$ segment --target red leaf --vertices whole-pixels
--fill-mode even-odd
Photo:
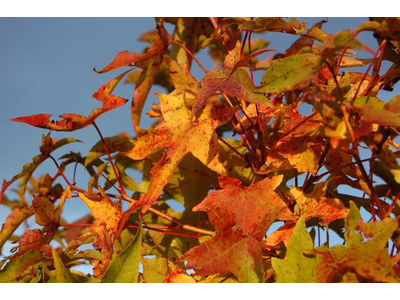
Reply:
[[[233,227],[242,231],[245,236],[252,236],[256,239],[261,240],[269,227],[276,219],[281,220],[291,220],[295,218],[282,200],[274,191],[281,182],[283,177],[281,176],[266,178],[248,187],[242,186],[239,180],[230,178],[219,180],[222,190],[218,190],[211,193],[197,206],[192,210],[197,211],[207,211],[210,221],[218,232],[222,232]]]
[[[258,281],[256,271],[252,271],[259,265],[261,257],[261,243],[252,237],[248,237],[244,236],[239,232],[229,230],[214,237],[208,240],[197,247],[193,248],[182,256],[181,261],[187,260],[186,268],[195,270],[198,275],[204,275],[221,274],[230,272],[237,276],[241,281],[248,282]]]
[[[132,65],[138,62],[143,61],[152,56],[158,53],[165,48],[168,44],[167,35],[164,37],[157,37],[150,46],[147,51],[145,55],[140,55],[136,53],[131,53],[126,50],[118,53],[115,57],[113,61],[105,67],[102,70],[98,71],[94,68],[95,73],[103,73],[123,67]]]
[[[100,87],[98,91],[93,94],[94,98],[102,102],[102,107],[94,110],[92,112],[88,117],[73,113],[66,113],[59,116],[64,120],[50,121],[51,114],[40,114],[10,119],[10,121],[26,123],[33,126],[58,131],[74,131],[85,127],[91,124],[101,115],[107,112],[125,104],[128,100],[111,94],[115,87],[119,82],[131,69],[122,74]]]

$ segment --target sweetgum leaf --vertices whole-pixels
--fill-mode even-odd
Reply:
[[[101,196],[95,196],[85,195],[82,193],[78,193],[79,197],[88,207],[92,213],[95,221],[91,226],[92,232],[96,234],[98,238],[94,246],[97,247],[101,245],[105,236],[105,234],[113,239],[118,229],[119,222],[122,216],[122,212],[120,208],[106,195],[102,189],[100,188]]]
[[[218,232],[222,232],[233,227],[236,230],[240,230],[244,236],[251,236],[258,240],[262,239],[270,225],[276,220],[292,220],[294,217],[286,205],[274,191],[280,185],[283,175],[264,179],[247,187],[243,186],[239,180],[231,178],[220,178],[220,184],[223,190],[218,190],[211,193],[197,206],[194,209],[194,211],[206,211],[210,221]]]
[[[299,54],[280,59],[274,60],[271,66],[264,74],[261,81],[264,85],[256,89],[255,92],[264,93],[279,93],[305,87],[308,86],[313,75],[315,75],[322,64],[324,60],[322,56],[308,53],[304,54]]]
[[[107,271],[102,279],[102,282],[109,283],[134,283],[138,282],[139,268],[140,259],[141,255],[140,253],[142,241],[142,227],[140,227],[135,237],[132,241],[124,251],[124,252],[114,258],[113,258]]]
[[[4,245],[6,241],[10,238],[14,231],[18,228],[20,224],[30,217],[33,213],[33,209],[30,207],[17,207],[15,208],[14,208],[6,219],[4,223],[1,228],[0,235],[0,254],[1,252],[2,246]]]
[[[384,104],[383,108],[379,109],[377,106],[370,102],[366,103],[362,108],[361,113],[361,120],[365,122],[378,124],[385,126],[391,126],[400,127],[400,94],[392,98],[389,102]]]
[[[192,116],[194,116],[206,103],[209,98],[219,90],[220,91],[225,93],[230,96],[239,98],[251,103],[268,105],[272,107],[272,104],[266,96],[254,92],[255,88],[246,70],[242,68],[238,68],[232,75],[228,75],[224,70],[215,70],[207,73],[201,80],[201,88],[196,96],[192,110]]]
[[[397,227],[397,220],[389,217],[382,220],[371,223],[363,223],[360,213],[356,205],[351,200],[350,205],[350,211],[345,223],[345,245],[337,245],[331,248],[323,247],[319,247],[315,249],[319,262],[317,268],[317,278],[318,282],[329,282],[335,274],[345,267],[353,268],[359,275],[377,282],[400,282],[400,278],[396,276],[391,264],[391,260],[386,247],[387,243],[393,232]],[[356,232],[361,229],[367,239],[364,238],[361,232]]]
[[[196,93],[200,87],[199,88],[199,83],[197,81],[189,71],[183,67],[177,62],[173,60],[167,56],[164,56],[167,66],[169,72],[175,89],[185,89],[192,90]]]
[[[143,141],[140,147],[145,154],[139,158],[135,146],[131,151],[124,154],[133,159],[142,159],[148,155],[168,146],[167,151],[165,155],[155,164],[150,173],[150,185],[143,201],[150,203],[154,203],[161,194],[163,189],[176,167],[185,155],[190,152],[205,165],[212,170],[220,174],[226,173],[225,169],[219,161],[219,154],[218,139],[214,129],[229,121],[237,109],[217,105],[214,101],[205,108],[203,113],[195,123],[190,123],[190,113],[184,102],[184,95],[176,92],[169,95],[156,94],[160,101],[164,119],[166,123],[156,127],[156,132],[142,136],[138,141]],[[156,143],[151,143],[154,138]]]
[[[30,250],[21,257],[17,259],[14,259],[7,263],[5,267],[0,270],[0,283],[11,282],[15,281],[19,277],[24,273],[24,271],[30,267],[37,262],[43,259],[42,251],[34,251]]]
[[[166,278],[168,274],[168,262],[166,258],[160,257],[156,257],[154,258],[144,258],[142,259],[143,267],[143,275],[146,282],[147,283],[162,283]]]
[[[306,250],[313,249],[314,245],[305,225],[305,215],[303,215],[298,221],[293,231],[286,252],[285,259],[272,258],[272,266],[276,275],[276,282],[281,283],[315,283],[317,279],[316,268],[317,265],[315,257],[306,256],[303,251]]]
[[[392,174],[395,181],[400,184],[400,167],[397,161],[397,158],[395,154],[392,150],[389,145],[387,145],[382,148],[382,150],[378,153],[378,157],[383,166]]]
[[[145,55],[140,55],[136,53],[131,53],[125,50],[118,53],[115,57],[112,62],[103,68],[102,70],[98,71],[94,68],[95,73],[103,73],[111,71],[122,67],[129,66],[136,63],[141,62],[156,55],[162,51],[168,44],[167,36],[166,34],[161,37],[159,36],[153,40],[152,44],[149,47]]]
[[[59,225],[60,211],[45,197],[35,197],[32,202],[32,208],[34,209],[35,219],[37,224],[44,226],[44,232],[55,231]]]
[[[292,186],[290,190],[291,195],[298,205],[301,212],[305,215],[307,220],[313,217],[317,217],[322,220],[321,222],[321,226],[327,225],[331,222],[338,219],[342,219],[346,218],[348,214],[348,210],[340,200],[335,198],[319,197],[313,197],[314,195],[310,195],[306,194],[300,189]]]
[[[225,273],[232,272],[242,282],[263,282],[263,274],[261,268],[261,243],[249,235],[249,237],[243,236],[240,232],[229,230],[215,236],[196,247],[189,250],[180,260],[187,260],[186,268],[195,270],[198,275],[210,275],[220,273]]]
[[[158,24],[159,36],[149,47],[146,55],[141,60],[137,61],[136,66],[144,70],[141,73],[135,88],[131,104],[131,117],[134,128],[138,136],[142,134],[140,127],[141,114],[146,100],[152,86],[155,82],[162,65],[164,55],[167,51],[168,39],[168,34],[162,24]]]
[[[56,273],[57,283],[72,283],[77,282],[70,272],[65,266],[59,256],[57,252],[53,247],[52,249],[52,253],[54,261],[54,265],[56,270]]]
[[[127,152],[133,148],[133,143],[129,138],[124,135],[117,135],[117,136],[105,138],[105,142],[110,153],[117,152]],[[92,162],[98,158],[106,154],[103,142],[101,140],[95,144],[91,149],[85,160],[85,166],[89,165]]]
[[[4,180],[2,186],[0,193],[0,205],[3,196],[6,190],[12,183],[21,178],[20,186],[21,192],[25,194],[26,186],[33,173],[40,164],[46,160],[53,151],[64,145],[75,142],[80,142],[79,140],[72,138],[65,138],[58,141],[56,139],[52,139],[49,133],[46,137],[42,135],[42,143],[40,149],[42,154],[34,156],[32,162],[24,164],[22,171],[16,175],[9,181]]]
[[[125,104],[128,100],[111,94],[115,87],[119,82],[130,70],[113,79],[99,88],[97,92],[93,94],[94,98],[102,102],[102,107],[94,110],[91,113],[88,117],[73,113],[65,113],[59,116],[63,120],[55,121],[50,121],[51,114],[40,114],[10,119],[10,121],[27,123],[28,124],[36,127],[58,131],[74,131],[91,125],[100,115],[119,107]]]
[[[177,270],[173,272],[162,282],[165,283],[196,283],[196,280],[191,276],[185,273],[184,274],[181,270]]]
[[[255,32],[281,32],[293,34],[299,34],[305,31],[307,23],[299,23],[294,17],[288,22],[284,21],[283,18],[273,17],[260,17],[253,21],[248,21],[244,23],[239,25],[240,30],[249,30]]]

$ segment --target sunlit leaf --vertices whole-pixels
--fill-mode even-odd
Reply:
[[[284,259],[272,258],[272,265],[277,278],[277,282],[284,283],[311,283],[316,282],[317,277],[316,270],[316,265],[317,267],[315,256],[314,257],[306,255],[303,251],[313,249],[313,242],[309,234],[306,229],[305,222],[305,214],[298,221],[293,231],[286,251],[286,255]]]

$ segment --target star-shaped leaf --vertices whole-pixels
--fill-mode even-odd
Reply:
[[[206,211],[210,221],[218,232],[222,232],[233,227],[242,231],[245,236],[252,236],[258,240],[262,239],[270,225],[276,220],[292,220],[295,218],[280,197],[274,191],[282,181],[283,175],[273,177],[264,179],[247,187],[243,186],[239,180],[231,178],[220,178],[220,185],[222,189],[210,193],[199,205],[194,208],[195,211]]]
[[[314,245],[310,236],[306,229],[305,222],[306,217],[303,214],[295,226],[287,248],[285,257],[283,260],[276,258],[272,258],[272,266],[275,272],[278,283],[315,283],[317,278],[316,269],[316,261],[315,257],[305,255],[303,251],[313,249]]]
[[[317,276],[318,282],[328,282],[341,270],[346,267],[353,268],[359,275],[371,280],[378,282],[400,282],[400,278],[396,276],[391,264],[391,260],[386,245],[393,232],[398,227],[398,221],[389,217],[382,220],[371,223],[363,223],[360,213],[356,205],[351,200],[349,214],[345,224],[345,245],[337,245],[331,248],[323,247],[316,248],[315,252],[321,257],[317,267]]]
[[[169,95],[156,94],[160,100],[163,116],[165,123],[156,128],[156,132],[145,135],[139,138],[138,143],[133,149],[125,154],[133,159],[141,159],[164,148],[168,148],[166,154],[155,164],[150,173],[151,181],[146,196],[149,203],[153,203],[158,198],[175,168],[185,155],[190,152],[205,165],[212,170],[220,174],[226,173],[225,169],[219,160],[219,151],[218,140],[215,129],[229,121],[237,109],[219,105],[215,102],[212,102],[205,108],[203,113],[197,121],[193,123],[190,122],[190,111],[186,106],[184,100],[184,94],[177,91]],[[138,149],[143,155],[138,157]]]

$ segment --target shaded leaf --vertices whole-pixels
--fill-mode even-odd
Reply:
[[[266,96],[254,92],[255,88],[246,70],[240,67],[236,72],[229,76],[224,70],[215,70],[208,73],[201,79],[201,88],[195,99],[192,111],[192,116],[194,116],[206,103],[209,98],[218,91],[225,93],[230,96],[239,98],[251,103],[268,105],[272,107],[272,104]]]
[[[0,282],[4,283],[5,282],[12,282],[22,275],[27,268],[31,267],[35,263],[43,259],[42,251],[34,251],[30,250],[18,259],[14,259],[9,262],[5,267],[0,270]]]
[[[119,135],[111,137],[104,138],[105,142],[110,153],[117,152],[127,152],[133,148],[133,143],[129,138],[124,135]],[[103,142],[101,140],[95,144],[91,149],[88,154],[85,160],[85,166],[89,165],[92,162],[98,158],[106,154]]]
[[[122,253],[114,258],[113,258],[107,271],[102,279],[102,282],[109,283],[133,283],[138,282],[140,257],[141,257],[140,253],[142,241],[142,228],[140,227],[134,239]]]
[[[26,163],[23,167],[22,171],[16,175],[9,181],[4,180],[2,186],[0,193],[0,203],[1,205],[1,200],[6,190],[12,183],[21,178],[20,186],[22,195],[24,192],[25,194],[26,186],[33,173],[39,165],[47,159],[51,153],[53,151],[64,145],[75,142],[80,142],[79,140],[72,138],[66,138],[59,140],[50,138],[50,134],[42,137],[42,143],[40,147],[42,154],[35,156],[30,163]]]
[[[72,283],[77,282],[70,272],[64,265],[57,252],[53,247],[52,249],[52,253],[54,261],[54,265],[56,270],[56,274],[57,282],[60,283]]]
[[[143,267],[143,275],[146,282],[147,283],[162,283],[166,278],[168,274],[168,262],[166,258],[160,257],[156,257],[154,258],[144,258],[142,259]]]

